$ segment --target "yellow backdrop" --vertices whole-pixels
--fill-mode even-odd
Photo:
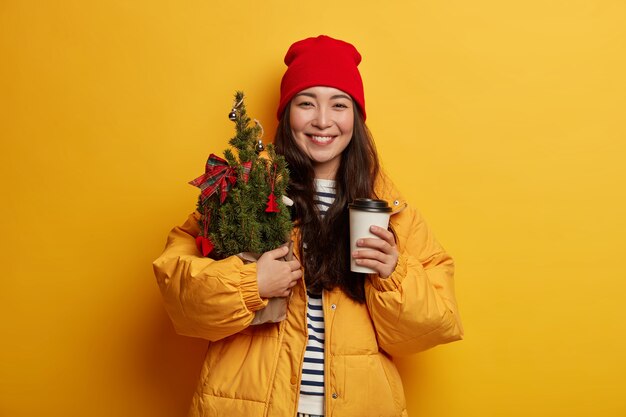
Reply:
[[[183,416],[202,360],[204,342],[176,335],[164,312],[150,263],[161,252],[167,232],[194,208],[197,190],[185,183],[201,173],[209,152],[221,152],[234,128],[226,117],[236,89],[247,92],[249,113],[260,120],[271,139],[284,53],[292,41],[322,33],[354,42],[362,53],[368,117],[385,167],[412,202],[422,210],[440,240],[456,258],[458,294],[467,340],[400,361],[411,417],[558,416],[626,416],[626,332],[624,255],[626,154],[626,3],[618,0],[576,1],[406,1],[365,4],[359,0],[306,2],[268,1],[4,1],[0,2],[1,267],[0,310],[0,416]]]

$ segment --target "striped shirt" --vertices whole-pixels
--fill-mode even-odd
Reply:
[[[308,336],[303,365],[300,390],[300,399],[298,405],[298,412],[314,415],[324,415],[324,342],[325,338],[323,304],[322,306],[322,294],[314,294],[307,291],[307,326]],[[323,217],[335,199],[335,181],[315,179],[316,190],[314,200],[322,217]]]
[[[320,214],[323,217],[326,213],[334,201],[336,193],[335,188],[335,181],[331,180],[315,179],[315,187],[316,189],[314,199]]]

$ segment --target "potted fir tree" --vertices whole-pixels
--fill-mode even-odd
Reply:
[[[286,206],[290,201],[285,195],[289,177],[286,161],[281,155],[277,155],[272,144],[264,146],[261,140],[262,128],[257,120],[253,125],[247,114],[242,91],[235,94],[235,103],[228,118],[235,122],[236,134],[229,142],[233,149],[225,149],[223,158],[210,154],[205,167],[205,173],[189,183],[202,189],[197,204],[197,209],[201,216],[199,221],[200,233],[196,239],[199,251],[204,255],[218,260],[235,254],[247,262],[254,261],[263,253],[285,244],[291,245],[289,239],[292,228],[290,214]],[[283,320],[286,312],[286,299],[271,299],[267,307],[258,312],[253,324]]]

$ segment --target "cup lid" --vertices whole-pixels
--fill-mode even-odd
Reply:
[[[373,212],[391,212],[392,208],[388,205],[387,201],[383,200],[364,198],[357,198],[351,203],[347,206],[351,209]]]

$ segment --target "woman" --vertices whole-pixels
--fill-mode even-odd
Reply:
[[[352,45],[323,35],[293,43],[284,59],[288,68],[282,79],[275,146],[289,164],[291,176],[288,192],[294,203],[294,233],[296,259],[289,262],[279,261],[288,251],[282,247],[263,254],[257,263],[244,264],[237,256],[218,261],[200,257],[195,245],[198,214],[194,213],[183,226],[172,229],[165,252],[154,262],[155,271],[169,313],[179,334],[204,338],[210,341],[197,390],[192,401],[190,416],[294,416],[319,415],[343,417],[356,416],[407,416],[400,377],[391,358],[416,352],[463,337],[453,289],[453,261],[438,244],[417,211],[408,205],[390,182],[380,171],[375,147],[364,122],[366,117],[362,81],[357,67],[362,57]],[[389,230],[371,227],[378,239],[361,239],[358,252],[350,253],[347,242],[348,230],[347,203],[362,197],[386,199],[393,208]],[[268,298],[290,295],[286,319],[281,322],[250,326],[255,314],[266,306]],[[348,266],[353,257],[357,264],[374,269],[374,274],[351,273]]]

